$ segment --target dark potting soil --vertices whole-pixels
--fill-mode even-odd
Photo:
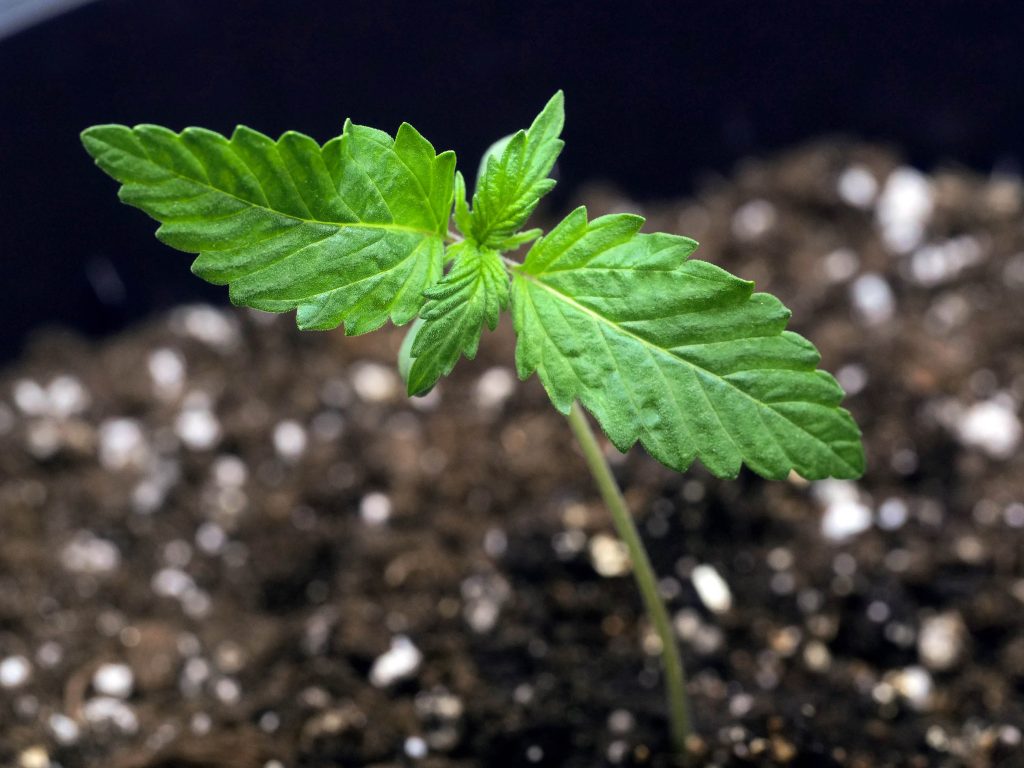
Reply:
[[[98,344],[51,334],[0,376],[0,765],[109,768],[363,766],[668,766],[657,640],[647,626],[624,557],[567,428],[535,380],[520,386],[511,369],[514,340],[506,323],[426,399],[407,401],[392,366],[402,331],[360,337],[296,332],[290,318],[188,306],[131,333]],[[849,392],[848,405],[864,429],[870,469],[857,483],[765,482],[745,471],[737,481],[716,481],[700,467],[676,475],[637,450],[611,457],[653,555],[684,651],[699,734],[690,744],[698,765],[1024,766],[1024,466],[1019,415],[1024,392],[1024,198],[1019,182],[952,171],[923,177],[883,149],[830,142],[740,168],[733,180],[711,179],[699,199],[648,208],[648,228],[687,233],[704,242],[699,254],[778,294],[794,311],[793,327],[813,340]],[[592,215],[638,206],[595,188],[586,196]]]

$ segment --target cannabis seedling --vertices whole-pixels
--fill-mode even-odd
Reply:
[[[482,161],[470,207],[453,152],[438,153],[412,126],[403,123],[395,136],[346,121],[342,135],[321,146],[305,135],[289,131],[276,141],[242,126],[229,137],[194,126],[179,133],[154,125],[99,125],[84,131],[81,140],[100,168],[121,183],[120,198],[161,222],[156,237],[174,248],[197,254],[191,270],[209,282],[228,286],[232,303],[272,312],[295,311],[301,329],[344,329],[354,335],[415,320],[399,360],[411,395],[424,394],[463,357],[474,358],[485,323],[493,331],[502,311],[510,308],[517,337],[516,368],[522,380],[536,372],[555,407],[567,417],[628,552],[647,612],[662,642],[673,742],[681,752],[691,726],[679,650],[643,544],[582,408],[592,413],[615,448],[625,452],[638,440],[656,460],[681,473],[697,458],[716,476],[735,478],[743,464],[768,479],[783,479],[794,471],[805,479],[858,477],[865,466],[859,430],[848,412],[839,407],[844,393],[830,374],[816,369],[820,357],[811,342],[785,329],[790,314],[780,301],[714,265],[688,258],[698,245],[684,236],[640,233],[642,217],[621,213],[588,220],[586,208],[577,208],[549,232],[520,229],[555,182],[548,176],[562,148],[563,96],[558,92],[530,126],[495,144]],[[522,263],[505,256],[532,242]]]

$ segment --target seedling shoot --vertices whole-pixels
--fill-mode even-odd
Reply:
[[[497,142],[483,159],[471,197],[452,151],[440,153],[408,123],[394,135],[347,121],[342,134],[322,145],[301,133],[287,132],[276,141],[241,125],[228,137],[198,127],[177,133],[157,125],[99,125],[82,132],[83,143],[100,168],[121,183],[119,198],[161,222],[156,236],[167,245],[197,255],[191,270],[212,284],[227,285],[232,303],[270,312],[296,312],[298,328],[366,334],[387,324],[411,325],[398,362],[410,396],[425,394],[460,361],[475,358],[484,327],[494,330],[503,312],[510,312],[517,338],[515,365],[521,379],[537,376],[557,410],[565,414],[626,548],[651,623],[661,642],[673,745],[683,755],[692,724],[681,658],[649,558],[586,414],[592,415],[614,447],[623,452],[639,441],[653,458],[681,473],[697,459],[715,476],[735,478],[743,465],[767,479],[857,478],[865,470],[860,431],[841,403],[844,393],[831,375],[817,368],[820,355],[810,342],[785,328],[791,314],[779,300],[710,263],[692,258],[697,242],[671,233],[640,233],[645,220],[629,213],[591,218],[579,207],[549,231],[522,228],[555,183],[549,176],[562,149],[563,97],[559,91],[529,127]]]

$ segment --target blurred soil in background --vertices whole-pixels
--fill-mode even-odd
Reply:
[[[296,332],[291,319],[195,305],[100,344],[52,333],[0,375],[0,763],[23,768],[340,767],[667,766],[657,641],[646,626],[622,550],[566,427],[536,381],[516,383],[509,323],[485,337],[480,355],[422,399],[407,401],[393,366],[401,330],[360,337]],[[691,744],[702,765],[1024,766],[1024,460],[1019,449],[1024,391],[1024,212],[1020,182],[950,171],[924,176],[884,149],[832,141],[740,167],[733,179],[710,179],[696,200],[645,207],[597,186],[584,196],[592,214],[643,209],[649,229],[685,233],[703,241],[698,254],[779,295],[849,393],[848,406],[864,429],[870,469],[861,482],[767,483],[746,472],[736,482],[716,481],[700,467],[675,475],[637,450],[612,458],[652,553],[682,643],[701,737]]]

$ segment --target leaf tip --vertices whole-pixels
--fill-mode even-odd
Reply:
[[[450,163],[453,170],[456,162],[456,154],[454,150],[445,150],[435,156],[435,162],[442,164],[446,163]]]
[[[238,124],[233,130],[230,137],[231,142],[237,140],[235,139],[244,140],[255,138],[265,138],[264,136],[254,129],[246,125]]]
[[[98,125],[92,125],[79,132],[79,137],[83,144],[95,138],[100,129],[110,126]]]
[[[410,397],[421,397],[427,395],[436,385],[437,381],[428,376],[422,376],[419,367],[414,363],[409,375],[407,383],[407,395]]]
[[[79,139],[86,151],[91,156],[95,156],[99,144],[101,143],[97,135],[97,129],[100,126],[91,126],[80,132]]]
[[[563,220],[565,222],[572,221],[574,222],[579,219],[582,219],[585,225],[587,220],[588,212],[586,205],[580,205],[569,213]]]
[[[564,92],[562,89],[558,89],[551,97],[545,106],[543,112],[547,112],[549,109],[555,111],[560,117],[564,117]]]
[[[313,303],[308,304],[300,304],[296,309],[296,325],[301,330],[324,331],[332,330],[338,327],[340,320],[328,312],[324,312],[320,305]],[[255,304],[248,304],[257,309],[262,309]]]
[[[118,124],[97,124],[86,128],[80,132],[79,137],[83,145],[90,154],[94,156],[101,147],[110,143],[113,137],[131,133],[132,129],[126,125]]]

